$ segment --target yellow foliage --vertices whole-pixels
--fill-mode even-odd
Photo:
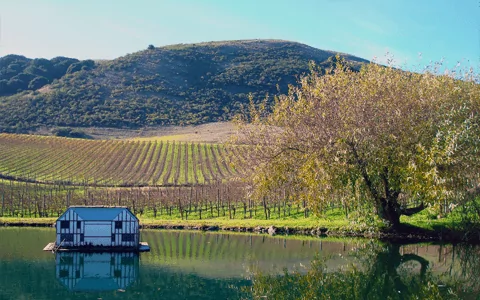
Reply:
[[[421,202],[434,203],[448,198],[460,201],[468,189],[478,185],[480,143],[478,138],[479,134],[480,87],[474,80],[473,73],[464,81],[449,75],[437,75],[428,72],[420,73],[408,72],[372,63],[365,65],[359,73],[340,66],[322,76],[314,72],[300,80],[298,87],[291,87],[288,95],[276,98],[270,114],[266,105],[259,107],[251,106],[249,114],[238,119],[239,130],[234,142],[252,145],[249,155],[253,168],[251,180],[254,188],[254,195],[261,198],[276,189],[284,189],[299,201],[308,201],[312,207],[323,207],[333,202],[348,203],[366,200],[378,207],[383,199],[399,209],[401,203]]]

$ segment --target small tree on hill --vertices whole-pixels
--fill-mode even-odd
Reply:
[[[472,189],[478,185],[480,155],[479,128],[480,87],[471,77],[460,80],[448,75],[439,76],[426,72],[421,74],[401,71],[391,67],[367,64],[357,73],[339,65],[330,73],[323,76],[314,73],[301,79],[299,87],[291,87],[288,95],[276,99],[272,113],[267,113],[266,106],[251,106],[250,113],[238,119],[239,132],[234,141],[252,145],[250,156],[254,169],[250,177],[255,189],[254,196],[262,197],[279,188],[288,188],[289,194],[299,201],[307,201],[312,209],[321,212],[332,202],[343,203],[368,203],[380,217],[394,227],[400,225],[400,215],[412,215],[424,209],[427,204],[446,200],[453,201],[464,201]]]

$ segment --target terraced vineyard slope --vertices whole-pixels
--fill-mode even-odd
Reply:
[[[121,186],[179,186],[203,184],[238,176],[240,171],[232,167],[228,162],[229,151],[221,144],[216,144],[169,141],[86,140],[28,135],[0,134],[0,176],[5,179],[12,179],[20,181],[47,183],[60,183],[70,185]]]

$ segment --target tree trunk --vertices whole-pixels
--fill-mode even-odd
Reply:
[[[377,210],[379,217],[383,219],[384,220],[388,221],[391,228],[397,228],[400,224],[400,220],[401,212],[400,207],[397,201],[390,199],[381,198],[377,203]]]
[[[418,206],[411,208],[402,208],[398,202],[398,197],[392,197],[389,199],[381,198],[377,203],[377,208],[378,216],[384,220],[389,222],[392,229],[398,228],[400,224],[400,216],[403,215],[410,216],[419,212],[425,209],[424,203],[423,202]]]

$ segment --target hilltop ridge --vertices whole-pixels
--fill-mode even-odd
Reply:
[[[331,66],[336,52],[317,49],[300,43],[280,40],[237,40],[152,47],[111,60],[94,61],[90,60],[81,61],[69,59],[69,64],[62,76],[42,81],[42,85],[24,89],[19,88],[15,94],[0,94],[0,132],[28,132],[42,126],[137,128],[146,126],[202,124],[210,122],[230,120],[248,100],[250,94],[255,101],[263,100],[265,96],[286,93],[290,84],[296,84],[298,78],[309,71],[309,62],[313,61],[322,70]],[[355,69],[367,60],[346,54],[340,54]],[[19,64],[13,55],[7,64],[0,67],[0,74],[7,74],[7,70]],[[26,67],[22,74],[29,71]]]

